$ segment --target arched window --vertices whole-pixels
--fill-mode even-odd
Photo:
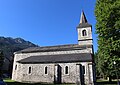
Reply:
[[[32,73],[31,72],[31,67],[29,67],[28,74]]]
[[[49,73],[47,71],[47,65],[45,68],[45,74]]]
[[[65,68],[65,74],[68,74],[68,70],[69,70],[67,65]]]
[[[87,36],[87,34],[86,30],[83,30],[82,32],[82,36]]]

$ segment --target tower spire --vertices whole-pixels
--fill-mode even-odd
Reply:
[[[85,23],[87,23],[87,20],[83,10],[82,11],[81,13],[80,24]]]
[[[78,26],[76,27],[79,28],[89,27],[93,26],[89,24],[87,20],[83,10],[82,9],[80,21]]]
[[[92,45],[92,25],[89,24],[84,13],[84,11],[82,11],[81,14],[80,22],[78,26],[77,25],[78,37],[78,44],[83,45]]]

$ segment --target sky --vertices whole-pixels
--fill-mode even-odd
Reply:
[[[96,52],[98,48],[97,47],[97,35],[95,32],[95,24],[96,22],[94,13],[95,5],[96,0],[0,0],[0,36],[16,38],[19,37],[31,42],[40,46],[51,46],[55,45],[72,44],[77,44],[78,42],[77,40],[78,36],[76,28],[78,25],[80,20],[81,12],[83,9],[89,23],[92,25],[93,34],[93,39],[94,51]]]

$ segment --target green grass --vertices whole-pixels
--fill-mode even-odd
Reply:
[[[9,85],[77,85],[75,84],[39,84],[41,83],[32,84],[24,83],[16,82],[10,79],[4,79],[5,82]],[[97,85],[117,85],[117,81],[109,82],[106,80],[97,80]]]
[[[5,82],[9,85],[76,85],[74,84],[45,84],[37,83],[33,84],[23,83],[17,82],[10,79],[4,79],[4,83]]]
[[[10,79],[4,79],[4,82],[16,82]]]
[[[97,81],[97,85],[117,85],[117,81],[115,80],[111,82],[107,81],[109,80],[98,79]]]

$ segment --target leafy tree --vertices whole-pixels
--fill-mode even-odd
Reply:
[[[96,25],[96,31],[98,35],[98,62],[99,60],[98,65],[98,69],[102,76],[103,75],[105,77],[109,77],[111,81],[111,77],[116,76],[115,73],[115,71],[117,71],[117,75],[120,75],[120,0],[96,0],[95,14],[97,22]],[[113,64],[114,60],[116,63],[116,65]],[[115,65],[116,67],[118,69],[115,69]]]
[[[3,51],[0,50],[0,77],[2,73],[2,68],[4,60],[4,56]]]
[[[96,77],[100,77],[101,76],[98,68],[99,65],[98,64],[99,60],[98,62],[98,53],[97,51],[94,55],[95,62],[96,66]]]

